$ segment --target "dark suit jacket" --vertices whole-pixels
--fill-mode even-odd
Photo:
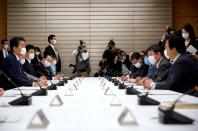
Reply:
[[[155,77],[154,80],[155,81],[157,82],[166,80],[168,76],[169,69],[171,66],[170,62],[164,57],[163,57],[159,64],[158,69],[157,67],[157,72]]]
[[[143,63],[142,64],[140,68],[136,68],[136,67],[132,65],[133,66],[131,71],[132,71],[130,75],[129,76],[130,78],[134,78],[135,79],[137,77],[143,77],[147,75],[148,74],[148,70],[149,66]]]
[[[52,76],[50,73],[49,69],[44,67],[45,66],[41,63],[43,62],[40,62],[36,64],[35,67],[36,73],[38,76],[39,77],[43,76],[43,75],[49,80],[53,79],[52,78],[51,76]]]
[[[28,79],[28,78],[24,73],[22,66],[13,53],[12,53],[8,55],[5,59],[3,63],[2,69],[16,84],[16,85],[20,87],[21,86],[32,86],[33,84],[33,80]],[[6,90],[11,89],[16,87],[11,83],[3,76],[1,75],[2,80],[4,89]]]
[[[61,72],[61,60],[59,54],[58,55],[58,59],[52,47],[50,45],[45,48],[44,55],[49,54],[56,58],[57,60],[56,68],[57,72]]]
[[[2,65],[4,60],[3,50],[1,48],[0,53],[0,69],[2,69]],[[10,54],[9,50],[8,53]]]
[[[165,80],[161,82],[156,82],[156,89],[166,89],[175,91],[183,93],[190,89],[194,88],[195,85],[198,85],[198,65],[186,54],[182,54],[172,65],[169,70],[168,78]]]
[[[29,63],[27,59],[25,59],[25,63],[23,65],[23,70],[27,73],[36,77],[37,77],[36,72],[33,66],[33,64]]]

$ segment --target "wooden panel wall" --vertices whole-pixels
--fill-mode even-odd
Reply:
[[[6,0],[0,0],[0,40],[5,39],[7,36],[7,26],[5,25],[7,25],[6,21],[7,23],[7,5]]]
[[[198,38],[198,1],[196,0],[173,0],[173,26],[176,28],[181,28],[184,24],[189,23],[191,23],[193,26],[196,32]]]
[[[166,24],[172,24],[172,0],[121,0],[8,0],[7,10],[8,22],[7,34],[9,38],[20,35],[23,36],[27,39],[27,43],[33,44],[42,48],[48,45],[47,40],[47,36],[50,34],[57,34],[57,44],[59,51],[61,54],[62,64],[64,71],[70,73],[71,71],[68,66],[73,60],[71,53],[77,46],[80,39],[84,40],[86,43],[91,56],[91,66],[93,74],[97,68],[98,63],[101,58],[102,54],[106,47],[108,42],[112,38],[115,40],[117,47],[125,50],[128,52],[132,50],[140,51],[144,49],[149,45],[160,40]]]

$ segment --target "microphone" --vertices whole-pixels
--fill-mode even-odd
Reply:
[[[125,80],[124,82],[119,84],[118,87],[120,89],[126,89],[127,86],[123,83],[125,83]]]
[[[37,83],[39,86],[40,90],[36,91],[31,94],[31,96],[47,96],[48,95],[48,91],[44,88],[43,89],[39,83]]]
[[[150,91],[150,89],[149,89],[146,94],[139,93],[137,96],[138,96],[138,104],[141,105],[159,105],[160,103],[160,102],[153,99],[149,97],[148,96],[148,95]]]
[[[137,95],[141,93],[141,92],[135,89],[134,89],[133,85],[134,87],[134,83],[131,87],[127,88],[126,87],[126,92],[124,92],[128,95]]]
[[[51,85],[46,88],[49,90],[57,90],[57,88],[56,84],[53,84],[50,78],[49,80],[51,84]],[[50,77],[51,77],[50,73],[48,71],[44,65],[44,67],[45,69]],[[39,70],[38,73],[43,76],[44,76],[46,75],[42,74]]]
[[[58,80],[60,81],[56,84],[59,86],[64,86],[64,83],[66,82],[62,81],[59,77]]]
[[[0,74],[2,74],[13,86],[14,84],[14,88],[15,87],[19,90],[21,97],[18,98],[8,103],[11,105],[31,105],[32,103],[32,96],[31,95],[29,96],[25,96],[22,92],[20,88],[14,83],[8,75],[1,70],[0,69]]]
[[[112,81],[113,84],[114,82],[114,86],[118,86],[120,82],[119,83],[120,78],[117,80],[115,77]],[[116,71],[115,76],[119,76],[123,73],[120,72],[117,72]]]
[[[177,112],[174,111],[174,109],[177,103],[180,99],[186,95],[191,93],[195,91],[196,91],[196,87],[193,88],[187,91],[183,94],[178,97],[173,103],[172,106],[167,108],[167,106],[165,106],[162,104],[161,103],[158,109],[159,119],[159,120],[161,123],[166,124],[191,124],[195,121],[194,120]]]
[[[120,76],[118,80],[115,78],[114,82],[114,86],[118,86],[120,83],[120,81],[121,77]]]
[[[62,79],[64,82],[65,83],[69,82],[68,81],[67,78],[63,77],[65,76],[63,74]]]

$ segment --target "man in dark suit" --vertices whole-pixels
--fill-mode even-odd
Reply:
[[[194,88],[197,84],[198,86],[198,66],[186,53],[186,49],[183,38],[178,37],[172,37],[167,40],[166,41],[166,45],[165,45],[169,58],[172,62],[172,64],[169,70],[168,78],[166,80],[159,82],[154,82],[150,79],[146,79],[144,82],[144,87],[148,88],[149,89],[166,89],[175,91],[183,93],[190,89]]]
[[[56,65],[56,70],[57,72],[61,72],[61,61],[60,56],[55,46],[56,46],[56,36],[54,35],[50,35],[48,38],[49,46],[46,47],[44,53],[44,55],[52,55],[54,59],[55,58],[57,59],[52,62]]]
[[[40,77],[45,76],[46,78],[46,79],[50,80],[54,79],[55,80],[59,80],[62,76],[57,75],[53,77],[52,78],[52,74],[50,72],[49,68],[53,61],[52,55],[46,54],[48,55],[44,55],[44,58],[39,62],[35,65],[35,70],[37,75],[38,73],[38,77]]]
[[[9,48],[8,41],[9,40],[5,39],[1,41],[1,44],[3,48],[0,50],[0,70],[2,68],[2,64],[4,60],[8,55],[10,53],[8,49]]]
[[[3,63],[2,70],[3,70],[5,74],[7,74],[10,79],[13,80],[16,85],[20,87],[21,86],[38,86],[39,83],[42,86],[47,86],[47,85],[46,81],[38,80],[40,81],[34,81],[30,79],[25,75],[24,71],[20,62],[21,58],[21,56],[25,55],[26,53],[25,43],[25,39],[21,37],[15,37],[10,40],[10,44],[11,54],[8,55],[5,59]],[[4,77],[6,76],[1,75],[0,78],[2,80],[3,88],[6,90],[11,89],[16,87],[10,82],[9,83],[8,79]]]
[[[157,70],[156,73],[156,74],[153,79],[153,80],[157,82],[157,81],[161,81],[166,80],[166,79],[168,76],[169,69],[171,65],[169,61],[163,56],[163,52],[164,52],[163,48],[157,44],[153,45],[151,45],[147,50],[147,51],[149,62],[150,63],[153,65],[155,65]]]
[[[130,82],[135,82],[137,77],[143,77],[147,75],[148,71],[148,65],[144,64],[143,59],[140,53],[138,52],[134,52],[131,56],[131,63],[132,61],[131,69],[131,74],[130,72],[129,76],[123,76],[122,75],[121,80],[128,80]]]
[[[32,61],[34,59],[35,55],[35,49],[33,45],[26,45],[26,49],[27,53],[26,54],[25,63],[23,64],[23,68],[25,72],[33,76],[37,77],[36,72],[33,66]]]
[[[154,76],[153,74],[152,77],[147,76],[147,77],[142,78],[140,77],[136,78],[136,83],[139,85],[143,85],[143,81],[146,79],[150,79],[149,78],[156,82],[165,81],[168,76],[169,69],[171,65],[169,61],[163,56],[163,52],[164,52],[163,48],[157,44],[153,44],[155,45],[151,45],[147,50],[148,60],[151,65],[149,66],[154,66],[155,68]]]

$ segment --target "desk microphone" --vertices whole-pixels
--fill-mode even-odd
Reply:
[[[138,104],[141,105],[159,105],[160,103],[160,102],[153,99],[149,97],[148,96],[149,93],[151,89],[149,89],[146,93],[146,94],[139,93],[137,96],[138,96]]]
[[[130,87],[126,88],[126,94],[129,95],[137,95],[141,93],[141,92],[135,89],[134,88],[134,84]]]
[[[118,86],[120,83],[120,81],[121,77],[118,78],[120,79],[116,79],[116,77],[114,81],[114,86]]]
[[[125,80],[124,82],[119,84],[118,87],[120,89],[126,89],[127,86],[125,84]]]
[[[51,84],[51,85],[46,88],[49,90],[57,90],[57,88],[56,84],[53,84],[50,78],[49,80]],[[42,76],[46,76],[44,74],[39,71],[37,72]],[[44,67],[45,69],[50,77],[51,77],[50,73],[48,72],[45,66]]]
[[[31,94],[33,96],[47,96],[48,94],[48,93],[47,89],[40,87],[42,86],[38,83],[37,83],[40,89],[41,90],[36,91]]]
[[[56,84],[59,86],[64,86],[64,84],[65,82],[59,78],[58,77],[59,82]]]
[[[10,77],[8,77],[8,75],[1,70],[0,69],[0,74],[2,74],[13,86],[14,84],[14,87],[18,89],[20,93],[21,97],[18,98],[8,103],[11,105],[31,105],[32,103],[32,96],[31,95],[29,96],[25,96],[22,92],[20,88],[15,84],[16,83],[12,81]]]
[[[183,94],[178,97],[173,103],[171,107],[168,107],[164,106],[161,104],[158,109],[159,115],[159,121],[164,124],[191,124],[195,121],[194,120],[177,112],[174,111],[174,109],[178,101],[183,97],[188,94],[190,94],[195,91],[196,91],[196,87],[194,88],[193,88],[187,91]]]
[[[64,76],[63,74],[62,79],[64,82],[65,83],[69,82],[68,81],[68,79],[64,77]]]

